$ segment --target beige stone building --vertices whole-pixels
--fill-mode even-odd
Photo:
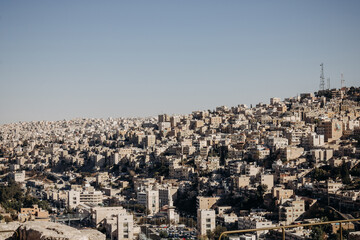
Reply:
[[[158,189],[159,193],[159,206],[161,207],[165,205],[172,206],[173,206],[173,203],[176,199],[178,188],[178,187],[171,186],[167,186],[165,187],[161,187]]]
[[[324,135],[325,141],[326,142],[331,142],[335,140],[340,139],[343,133],[343,124],[341,121],[334,119],[320,122],[317,130],[318,134],[320,134]]]
[[[289,147],[282,148],[280,152],[281,152],[281,157],[282,159],[287,161],[296,159],[300,157],[304,152],[304,148],[301,148],[293,146],[287,146]]]
[[[271,227],[276,226],[271,222],[273,221],[268,220],[262,216],[258,216],[254,215],[256,216],[249,216],[239,217],[238,220],[238,227],[240,230],[245,229],[253,229]],[[259,237],[268,232],[268,230],[266,231],[260,231],[256,232],[257,237]]]
[[[94,207],[92,208],[91,209],[92,217],[95,224],[97,226],[102,222],[103,222],[105,218],[110,216],[113,215],[122,214],[126,214],[126,209],[125,209],[122,207]]]
[[[134,239],[134,224],[133,215],[128,214],[125,212],[117,215],[117,239],[120,240],[129,240]]]
[[[267,191],[271,191],[274,185],[274,175],[270,174],[261,174],[261,183],[262,185],[266,185],[267,187]]]
[[[284,222],[287,226],[288,225],[292,223],[298,219],[305,211],[305,202],[304,200],[296,199],[292,199],[283,203],[279,208],[279,220],[280,222]]]
[[[70,190],[67,194],[67,204],[70,209],[72,209],[74,208],[81,203],[86,203],[93,204],[97,205],[102,203],[103,201],[103,195],[101,191],[89,190],[88,192],[87,190],[83,191],[79,192],[81,191]]]
[[[20,209],[20,213],[18,214],[18,218],[20,222],[23,222],[31,220],[34,221],[49,221],[49,215],[48,211],[42,209],[37,206],[39,205],[33,205],[33,208],[22,208]]]
[[[145,139],[145,147],[151,147],[155,146],[156,142],[156,136],[154,135],[147,135]]]
[[[284,186],[275,186],[273,189],[272,193],[273,197],[278,199],[279,200],[286,199],[290,199],[294,194],[293,190],[291,189],[285,189]]]
[[[249,176],[241,175],[243,176],[236,177],[234,178],[235,184],[235,185],[238,189],[240,188],[244,188],[249,187],[250,183],[250,178]]]
[[[25,170],[18,172],[13,172],[11,175],[13,179],[15,182],[19,182],[20,183],[25,182]]]
[[[220,198],[221,197],[206,197],[198,196],[196,201],[197,205],[197,209],[209,209],[213,207]]]
[[[105,218],[104,223],[104,224],[107,234],[111,236],[110,239],[117,240],[129,240],[138,239],[137,236],[139,235],[140,231],[140,227],[136,226],[134,222],[134,219],[132,214],[128,214],[125,210],[125,212],[117,214],[114,214]]]
[[[215,220],[216,216],[215,214],[215,210],[209,209],[198,209],[197,214],[197,222],[198,234],[201,235],[206,235],[208,231],[212,232],[215,228]]]
[[[150,216],[155,215],[158,211],[159,213],[159,191],[157,190],[145,190],[147,191],[137,193],[137,199],[138,203],[144,205],[149,213]]]

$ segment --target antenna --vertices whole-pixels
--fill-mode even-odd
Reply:
[[[342,89],[345,85],[344,86],[345,81],[343,75],[343,73],[341,73],[341,87]]]
[[[324,78],[325,80],[324,76],[323,63],[320,64],[321,68],[320,81],[320,90],[324,90],[325,86],[325,83]]]
[[[330,78],[327,78],[327,89],[330,90]]]

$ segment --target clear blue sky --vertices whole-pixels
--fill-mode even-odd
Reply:
[[[154,116],[161,113],[178,114],[189,113],[195,110],[213,109],[221,105],[233,106],[243,103],[269,102],[270,97],[291,97],[300,93],[317,91],[319,87],[320,63],[324,63],[326,78],[331,77],[331,87],[340,87],[340,73],[344,73],[347,86],[360,86],[360,0],[339,1],[326,0],[282,1],[210,1],[177,0],[151,1],[97,1],[81,0],[75,1],[1,0],[0,5],[0,124],[21,121],[70,119],[78,117],[93,117],[98,118],[115,117]]]

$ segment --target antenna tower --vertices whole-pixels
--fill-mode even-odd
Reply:
[[[330,90],[330,78],[327,78],[327,89]]]
[[[324,90],[325,88],[325,80],[324,76],[323,63],[320,64],[321,68],[320,81],[320,90]]]
[[[345,87],[344,86],[345,81],[343,75],[343,73],[341,73],[341,88]]]

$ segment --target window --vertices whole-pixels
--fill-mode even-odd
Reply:
[[[211,228],[211,224],[206,224],[206,228]]]
[[[212,222],[211,221],[211,219],[207,218],[206,221],[208,223]]]

